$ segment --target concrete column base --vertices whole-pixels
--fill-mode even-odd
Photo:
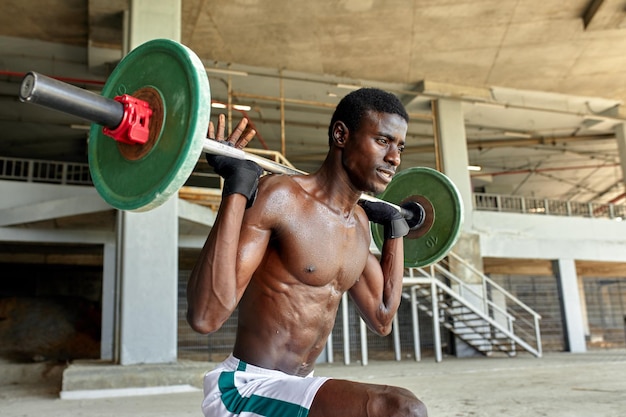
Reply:
[[[64,370],[62,381],[61,399],[78,399],[101,398],[146,395],[154,395],[172,393],[197,391],[202,389],[204,374],[214,367],[214,363],[186,361],[164,364],[115,365],[111,362],[101,361],[75,361]]]

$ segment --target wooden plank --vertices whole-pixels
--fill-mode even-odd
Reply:
[[[485,257],[483,260],[483,266],[485,274],[516,275],[539,276],[554,276],[551,260],[496,258]],[[580,277],[626,277],[626,263],[576,260],[577,275]]]
[[[178,193],[179,198],[193,203],[209,207],[215,211],[218,209],[221,202],[221,190],[219,189],[204,188],[200,187],[182,186]]]
[[[584,261],[576,261],[577,276],[582,277],[622,277],[626,278],[626,263],[614,262]]]
[[[526,259],[500,258],[495,258],[485,257],[483,260],[483,266],[485,274],[518,275],[553,276],[552,261],[548,260]]]

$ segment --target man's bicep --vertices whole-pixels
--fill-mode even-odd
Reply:
[[[359,280],[349,291],[349,293],[357,308],[361,316],[371,330],[377,333],[379,332],[378,325],[379,319],[378,315],[382,305],[382,297],[384,281],[379,261],[374,255],[370,253],[367,260],[364,270]]]
[[[261,178],[259,185],[257,198],[252,206],[246,210],[241,226],[237,257],[237,279],[245,281],[244,286],[260,265],[266,253],[272,234],[280,220],[281,207],[276,202],[281,200],[275,196],[276,192],[278,188],[272,176]]]
[[[236,267],[237,279],[244,281],[243,285],[246,285],[250,278],[259,266],[264,258],[269,242],[272,230],[258,224],[251,224],[244,221],[241,231],[239,242],[237,257],[237,263]]]

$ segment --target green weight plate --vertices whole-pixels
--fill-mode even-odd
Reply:
[[[419,228],[409,233],[404,239],[404,263],[406,267],[420,267],[435,263],[442,259],[456,242],[460,234],[463,215],[463,205],[457,188],[447,176],[433,169],[424,167],[417,167],[404,170],[395,175],[393,179],[384,192],[378,198],[399,205],[408,201],[417,202],[425,208],[426,218],[423,225]],[[383,226],[372,223],[372,233],[375,243],[380,250],[384,241]]]
[[[103,88],[102,95],[111,98],[125,94],[129,94],[147,101],[154,112],[150,122],[150,139],[146,145],[124,145],[103,134],[101,126],[92,125],[88,149],[89,164],[94,185],[105,201],[114,207],[123,210],[144,211],[157,207],[178,191],[188,178],[199,159],[210,116],[210,87],[202,61],[189,49],[176,41],[157,39],[145,43],[132,50],[116,67]]]

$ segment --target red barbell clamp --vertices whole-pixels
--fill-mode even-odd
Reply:
[[[138,144],[143,145],[148,141],[149,135],[149,123],[152,112],[147,102],[136,98],[127,94],[120,96],[116,96],[114,100],[124,104],[124,112],[123,117],[119,125],[113,129],[107,127],[103,127],[103,134],[111,137],[117,141],[127,144]]]

